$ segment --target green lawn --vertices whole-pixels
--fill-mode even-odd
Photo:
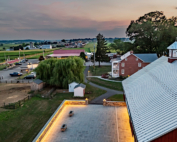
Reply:
[[[0,141],[5,142],[31,142],[35,137],[48,120],[54,112],[64,99],[79,99],[77,98],[73,98],[73,93],[57,93],[54,97],[53,99],[47,99],[36,97],[31,98],[29,101],[25,102],[24,106],[15,110],[1,112],[0,115]],[[86,92],[91,90],[92,94],[88,94],[84,96],[89,98],[89,100],[93,99],[98,96],[104,94],[106,91],[93,87],[88,84],[87,83]]]
[[[123,94],[117,94],[115,95],[110,97],[106,100],[113,101],[124,101]]]
[[[95,70],[94,71],[94,67],[93,66],[89,67],[90,74],[89,72],[90,75],[88,76],[101,76],[103,74],[108,73],[106,72],[111,72],[111,66],[100,66],[102,67],[95,66]]]
[[[28,57],[28,59],[39,59],[40,56],[43,56],[43,54],[39,55],[33,56],[32,57]],[[44,53],[44,57],[45,56],[49,54],[52,54],[54,52],[46,52],[48,53]]]
[[[120,82],[114,82],[108,81],[93,77],[88,78],[90,77],[86,78],[91,82],[92,82],[98,85],[108,88],[120,91],[123,91],[122,83]]]
[[[86,47],[82,48],[65,48],[65,47],[61,49],[66,50],[81,50],[82,49],[86,51],[87,52],[91,52],[90,49],[91,48],[84,48]]]
[[[6,68],[6,65],[0,65],[0,70],[2,70]]]

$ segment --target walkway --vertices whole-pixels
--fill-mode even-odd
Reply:
[[[123,94],[123,92],[121,91],[119,91],[107,88],[100,86],[91,82],[88,83],[93,86],[107,91],[106,93],[96,98],[89,103],[94,104],[102,104],[103,103],[103,99],[106,99],[116,94]],[[86,67],[85,71],[84,72],[84,80],[87,84],[88,81],[86,77],[89,69],[89,67]]]
[[[107,79],[103,78],[100,76],[87,76],[89,78],[90,77],[94,78],[92,77],[98,78],[102,80],[113,82],[121,82],[123,81],[119,81]]]

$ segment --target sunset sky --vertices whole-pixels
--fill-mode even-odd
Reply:
[[[141,0],[0,0],[0,40],[17,39],[38,39],[45,40],[49,39],[53,40],[57,39],[86,38],[90,37],[91,38],[96,36],[100,32],[106,37],[126,37],[125,32],[127,27],[130,23],[131,20],[135,20],[142,16],[146,13],[153,11],[163,11],[166,17],[177,16],[177,0],[147,0],[149,1]]]

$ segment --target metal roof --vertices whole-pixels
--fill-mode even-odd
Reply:
[[[166,48],[169,49],[177,49],[177,41],[176,41],[168,47]]]
[[[143,61],[147,63],[150,63],[156,60],[157,58],[158,60],[157,54],[156,53],[150,54],[151,53],[147,54],[134,54],[134,55]]]
[[[39,84],[43,82],[42,80],[38,79],[37,79],[33,81],[34,83]]]
[[[87,85],[85,85],[81,83],[81,84],[76,85],[74,88],[74,89],[80,87],[84,88],[85,90],[86,86]]]
[[[69,83],[69,85],[74,83],[77,84],[78,84],[78,83],[74,81],[74,82]]]
[[[126,96],[129,114],[133,123],[138,142],[148,142],[153,140],[177,128],[177,89],[177,82],[176,84],[177,76],[177,63],[176,61],[172,63],[168,63],[168,58],[163,56],[140,70],[122,82]]]

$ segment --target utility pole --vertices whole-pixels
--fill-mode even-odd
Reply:
[[[95,43],[94,45],[94,69],[95,67]]]
[[[44,49],[43,51],[43,59],[44,57]]]
[[[6,63],[5,62],[6,66],[6,70],[7,68],[7,63],[5,53],[4,54],[4,55]]]

